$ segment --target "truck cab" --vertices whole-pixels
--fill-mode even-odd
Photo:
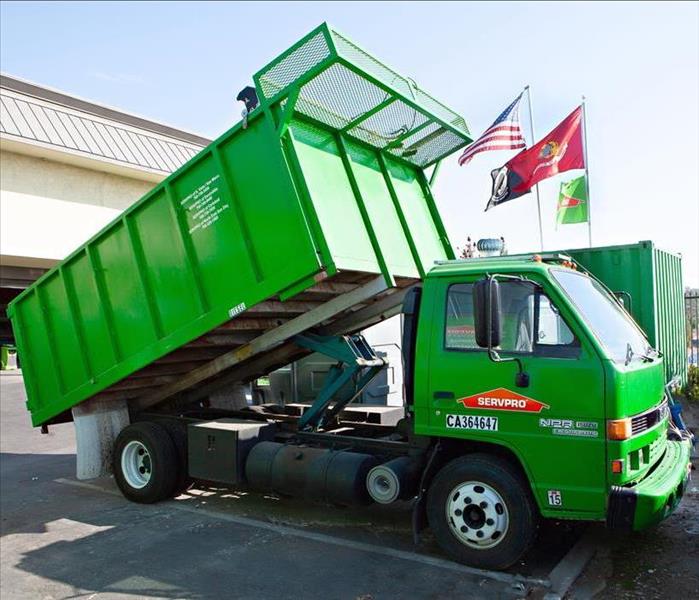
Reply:
[[[466,494],[473,501],[473,479],[462,453],[499,457],[514,479],[526,482],[519,503],[534,502],[535,510],[544,517],[603,521],[625,530],[638,530],[660,521],[676,507],[688,479],[690,444],[673,431],[667,403],[662,358],[614,296],[597,279],[581,271],[568,257],[535,255],[448,261],[436,265],[426,277],[419,297],[418,323],[407,323],[415,332],[412,401],[415,434],[439,439],[463,465],[462,480],[453,477],[441,500],[442,508],[433,508],[430,525],[438,530],[441,523],[461,544],[453,553],[486,554],[497,547],[497,537],[506,538],[518,510],[505,496],[502,482],[477,480],[480,502],[468,502],[471,512],[453,497]],[[502,506],[506,517],[479,507],[493,505]]]

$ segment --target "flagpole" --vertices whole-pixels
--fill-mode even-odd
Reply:
[[[589,247],[592,247],[591,213],[591,207],[589,187],[588,157],[587,148],[586,110],[585,99],[584,94],[582,97],[582,110],[583,132],[583,151],[585,167],[585,183],[587,206],[588,236]]]
[[[527,94],[529,117],[530,131],[532,140],[531,144],[534,145],[536,142],[534,127],[533,111],[532,104],[530,86],[526,85],[524,88]],[[543,232],[541,212],[540,201],[539,186],[537,182],[535,186],[538,220],[540,244],[540,250],[544,250]]]

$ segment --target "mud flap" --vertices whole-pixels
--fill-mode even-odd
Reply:
[[[420,541],[420,533],[427,527],[426,500],[428,487],[437,469],[436,457],[441,449],[441,445],[438,440],[433,447],[421,476],[419,487],[419,492],[412,511],[412,523],[413,541],[416,546]]]

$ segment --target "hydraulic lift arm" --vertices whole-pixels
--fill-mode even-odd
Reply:
[[[335,359],[339,361],[329,371],[322,389],[309,409],[305,411],[298,424],[299,430],[315,430],[331,420],[351,402],[361,394],[366,387],[388,363],[377,355],[361,334],[337,336],[322,336],[309,333],[295,336],[293,340],[296,344]],[[350,381],[355,381],[352,392],[343,398],[337,398],[338,392]],[[335,400],[334,406],[329,406]]]

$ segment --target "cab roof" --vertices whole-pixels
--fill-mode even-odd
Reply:
[[[574,262],[569,255],[559,253],[524,254],[437,261],[431,270],[427,273],[426,277],[436,277],[460,274],[482,273],[496,270],[502,272],[524,271],[546,273],[552,266],[568,266]]]

